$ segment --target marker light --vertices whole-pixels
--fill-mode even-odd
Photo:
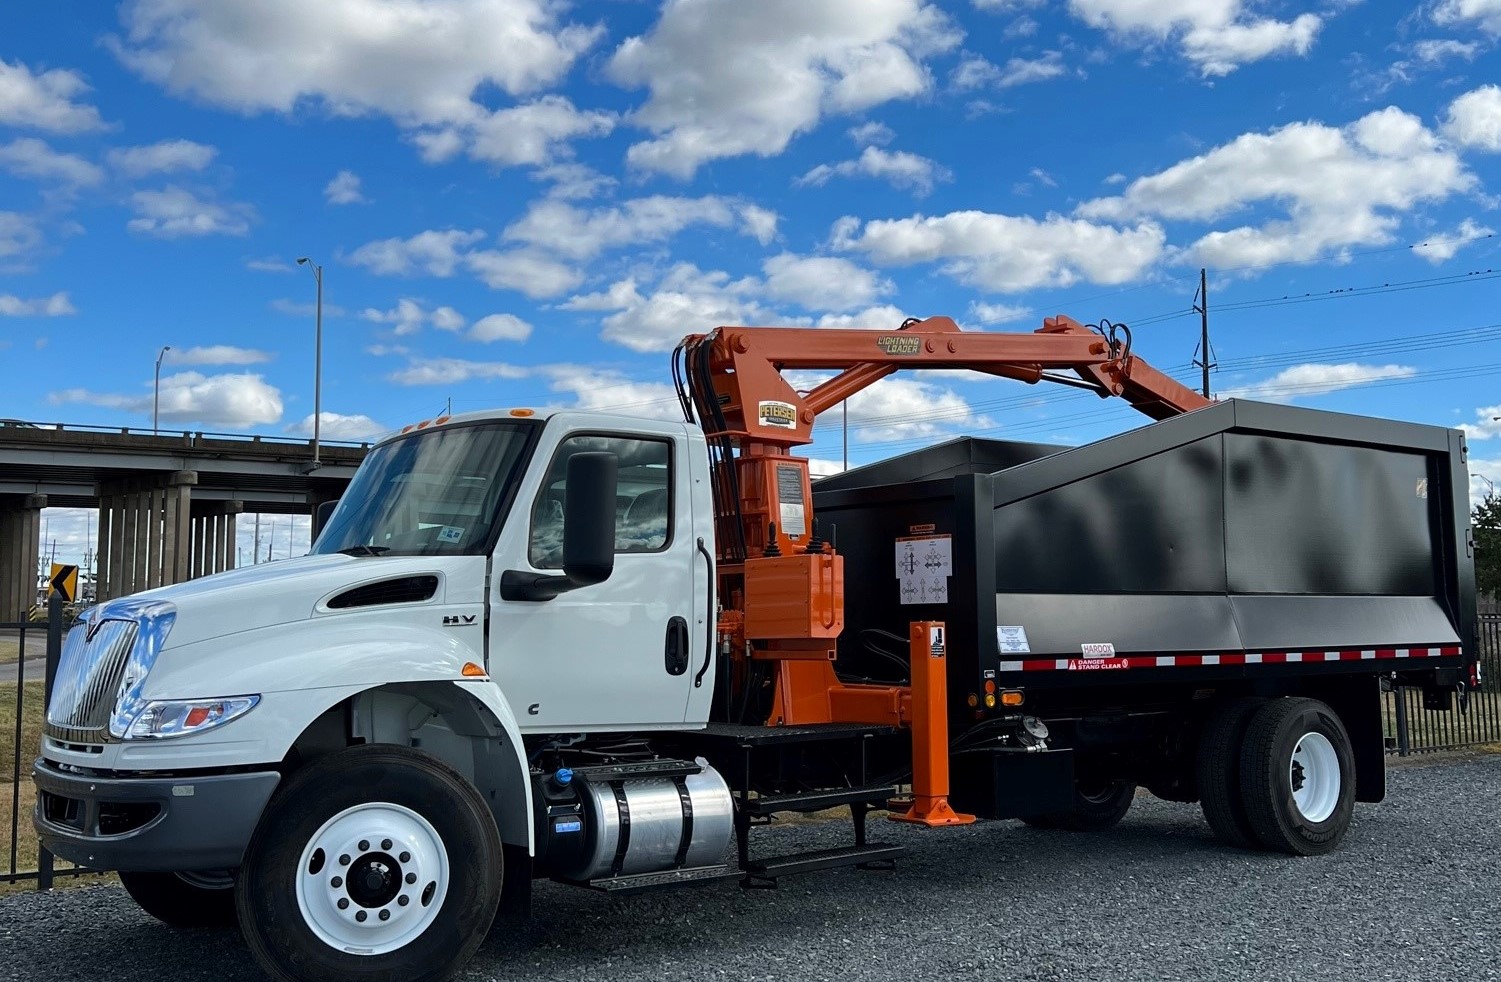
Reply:
[[[512,417],[523,418],[531,417],[535,415],[535,409],[519,408],[517,409],[511,409],[509,413]]]
[[[462,667],[461,672],[464,677],[483,677],[487,675],[486,670],[481,666],[472,662],[466,662]]]
[[[1001,694],[1001,700],[1002,705],[1010,707],[1022,706],[1026,698],[1022,690],[1013,689],[1011,690],[1004,690]]]
[[[205,731],[227,723],[245,714],[259,702],[260,695],[246,695],[218,699],[151,702],[137,715],[124,735],[124,739],[159,739],[181,736]]]
[[[996,698],[994,694],[986,694],[984,698],[985,706],[988,708],[994,708],[996,705]]]

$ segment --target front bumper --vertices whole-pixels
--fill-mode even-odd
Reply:
[[[260,815],[281,778],[275,771],[171,778],[109,778],[65,772],[43,758],[34,763],[32,776],[38,792],[33,821],[43,846],[56,856],[93,869],[135,871],[183,871],[238,868]]]

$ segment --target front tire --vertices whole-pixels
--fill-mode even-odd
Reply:
[[[234,927],[237,921],[234,892],[235,880],[232,870],[191,872],[120,872],[118,876],[127,893],[146,913],[169,926],[180,929],[220,929]]]
[[[1120,822],[1130,808],[1135,796],[1136,785],[1125,781],[1102,781],[1094,784],[1076,783],[1074,793],[1074,806],[1071,812],[1023,819],[1026,824],[1041,829],[1053,829],[1077,832],[1100,832],[1110,829]]]
[[[1310,698],[1285,698],[1266,703],[1250,721],[1241,758],[1241,791],[1247,817],[1257,840],[1266,849],[1305,856],[1326,854],[1335,848],[1348,830],[1353,813],[1355,772],[1353,754],[1345,727],[1330,706]]]
[[[256,960],[267,974],[284,982],[369,982],[395,980],[434,982],[448,978],[471,957],[494,919],[502,880],[502,849],[495,821],[481,796],[463,777],[435,756],[404,748],[367,744],[324,757],[297,772],[270,802],[249,846],[235,894],[242,930]]]

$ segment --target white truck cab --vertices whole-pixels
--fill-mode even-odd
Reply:
[[[712,701],[715,599],[713,509],[704,436],[693,424],[575,412],[512,410],[461,415],[412,426],[374,446],[306,557],[241,569],[100,604],[67,637],[34,776],[40,792],[35,824],[47,849],[76,863],[118,871],[145,909],[174,924],[239,919],[264,968],[283,978],[443,977],[469,955],[495,912],[504,854],[526,869],[552,837],[554,853],[585,837],[587,802],[569,789],[559,823],[538,800],[528,746],[584,740],[594,732],[644,733],[703,728]],[[711,768],[645,768],[629,790],[662,815],[638,808],[632,847],[590,828],[591,852],[566,864],[577,879],[680,868],[689,851],[717,860],[730,836],[730,794]]]

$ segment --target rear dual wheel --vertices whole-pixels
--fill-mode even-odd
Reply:
[[[1347,832],[1353,812],[1355,773],[1350,740],[1341,720],[1327,704],[1308,698],[1284,698],[1260,701],[1248,699],[1230,703],[1208,722],[1201,738],[1198,774],[1203,812],[1217,837],[1228,844],[1300,855],[1318,855],[1332,851]]]

